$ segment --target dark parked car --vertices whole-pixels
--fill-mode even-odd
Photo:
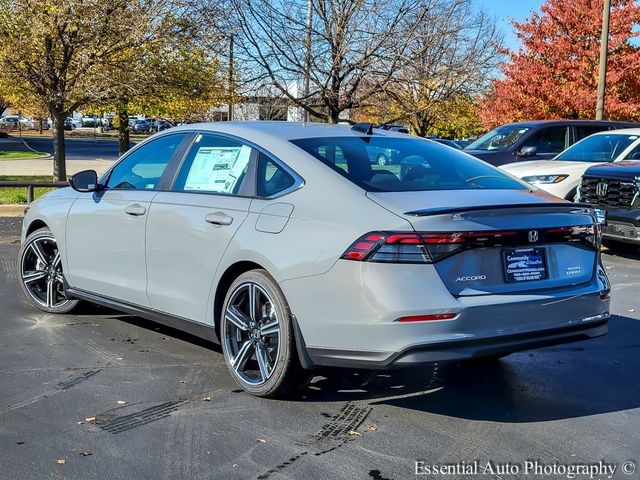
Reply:
[[[458,150],[462,149],[462,148],[458,143],[454,141],[449,139],[439,138],[429,138],[432,140],[450,147],[454,148]]]
[[[138,119],[131,121],[130,120],[131,127],[131,131],[137,133],[147,133],[151,131],[151,124],[147,120],[143,120]]]
[[[581,202],[590,204],[607,211],[607,221],[602,230],[605,239],[618,241],[640,245],[640,161],[624,161],[598,165],[589,168],[584,174],[578,195]]]
[[[628,122],[580,120],[543,120],[508,124],[498,127],[484,135],[466,147],[464,151],[493,165],[497,166],[519,161],[540,160],[550,159],[578,141],[592,134],[605,130],[639,127],[639,124]]]
[[[160,119],[151,122],[151,130],[155,132],[159,132],[170,128],[173,126],[171,123],[166,120]]]
[[[377,127],[378,128],[384,130],[393,131],[395,132],[408,134],[409,133],[409,129],[405,126],[397,124],[384,124]]]

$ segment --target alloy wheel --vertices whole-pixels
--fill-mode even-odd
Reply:
[[[225,353],[230,366],[241,381],[251,386],[258,386],[264,384],[272,375],[281,348],[280,321],[272,298],[262,287],[251,281],[237,286],[230,297],[224,313],[223,335],[226,349]]]
[[[21,258],[21,279],[28,295],[39,305],[46,308],[56,308],[64,306],[71,301],[66,298],[64,291],[64,280],[60,254],[55,239],[51,237],[40,237],[34,239],[27,245]]]

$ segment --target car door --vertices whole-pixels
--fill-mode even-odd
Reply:
[[[205,323],[207,316],[207,305],[216,268],[235,233],[247,216],[250,203],[255,190],[254,169],[256,151],[247,143],[217,134],[201,133],[195,138],[178,171],[171,191],[160,192],[153,200],[149,214],[146,240],[147,246],[148,296],[152,307],[157,310],[194,321]]]
[[[540,160],[546,160],[554,157],[568,147],[568,137],[569,129],[565,124],[561,126],[556,126],[544,127],[536,130],[526,139],[522,143],[517,153],[519,161]],[[522,152],[527,147],[535,147],[535,153],[526,156],[518,155],[518,152]]]
[[[67,222],[66,243],[69,282],[73,287],[103,296],[141,306],[149,306],[146,292],[145,231],[151,201],[158,193],[169,173],[168,165],[191,133],[183,132],[157,138],[146,143],[127,154],[102,180],[104,188],[97,192],[81,194],[70,209]]]

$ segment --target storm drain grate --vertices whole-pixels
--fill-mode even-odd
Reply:
[[[58,388],[65,390],[70,388],[98,373],[101,370],[91,370],[71,376],[66,380],[58,384]]]
[[[355,403],[349,402],[331,419],[331,421],[323,426],[316,438],[336,438],[345,435],[354,430],[363,422],[370,412],[372,408],[367,405],[359,405]]]
[[[113,434],[117,434],[125,431],[145,425],[170,416],[172,412],[176,411],[182,406],[190,401],[182,399],[179,400],[167,402],[136,412],[126,415],[114,417],[100,422],[100,418],[98,415],[97,423],[101,429]]]

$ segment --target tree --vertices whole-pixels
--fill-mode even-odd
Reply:
[[[30,96],[46,108],[54,123],[54,177],[58,180],[66,180],[64,137],[64,120],[71,112],[89,103],[98,103],[104,99],[105,65],[129,49],[145,42],[148,32],[152,31],[156,13],[165,11],[165,0],[115,0],[106,2],[101,0],[0,0],[0,76],[8,99]]]
[[[502,66],[503,77],[495,80],[490,91],[480,105],[479,112],[485,126],[489,128],[503,123],[521,120],[555,118],[594,118],[595,112],[603,0],[548,0],[542,5],[540,13],[535,13],[524,23],[513,22],[521,47],[516,51],[507,52],[510,60]],[[612,0],[607,77],[606,115],[613,119],[640,119],[640,78],[637,74],[640,68],[640,49],[629,41],[636,36],[633,30],[640,21],[640,5],[633,0]]]
[[[247,81],[271,84],[293,103],[318,119],[334,123],[338,122],[344,112],[366,105],[371,97],[385,88],[402,57],[406,43],[406,35],[416,21],[415,11],[421,0],[315,0],[311,3],[304,0],[285,1],[281,0],[230,0],[236,12],[230,28],[240,37],[237,43],[240,57],[244,60]],[[309,12],[311,16],[310,29],[307,25]],[[308,78],[309,89],[303,88]]]
[[[477,10],[473,0],[427,0],[423,5],[424,13],[413,35],[404,35],[408,44],[407,53],[407,62],[401,66],[385,93],[391,98],[389,115],[410,125],[414,133],[421,136],[431,133],[435,124],[447,115],[447,107],[456,107],[485,91],[489,84],[488,80],[495,71],[503,57],[499,50],[502,39],[494,20],[481,10]]]

